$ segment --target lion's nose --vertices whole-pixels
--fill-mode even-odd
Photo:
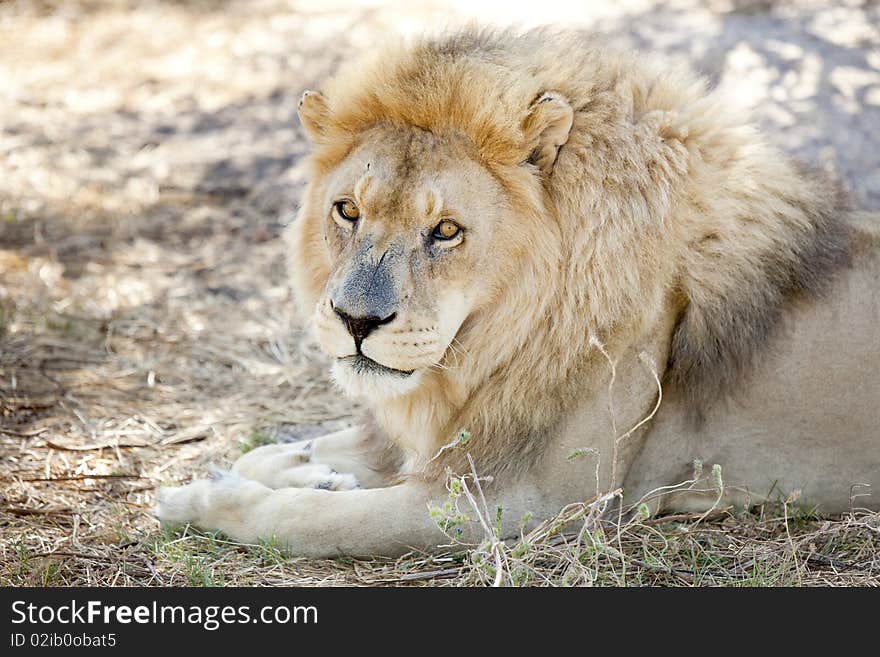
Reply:
[[[370,316],[358,317],[350,315],[343,309],[331,303],[334,311],[340,318],[355,341],[359,350],[360,343],[373,331],[380,326],[391,322],[396,317],[396,313],[392,313],[384,318],[376,316]]]

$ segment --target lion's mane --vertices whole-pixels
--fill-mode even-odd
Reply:
[[[534,231],[532,253],[493,309],[463,326],[460,340],[467,355],[455,376],[471,382],[468,397],[450,412],[444,432],[448,437],[464,427],[480,438],[469,448],[487,471],[498,473],[526,462],[542,445],[540,436],[554,426],[578,397],[594,390],[597,342],[618,353],[645,327],[668,315],[671,328],[667,363],[658,363],[666,394],[681,396],[698,420],[704,408],[741,386],[752,362],[779,337],[787,305],[820,294],[836,269],[848,262],[849,236],[840,216],[840,197],[825,183],[803,171],[763,141],[733,104],[685,69],[618,52],[583,34],[537,30],[524,34],[472,30],[454,36],[397,45],[340,72],[325,89],[330,120],[316,140],[312,162],[317,178],[353,148],[363,130],[382,122],[414,126],[437,133],[452,131],[466,135],[477,146],[482,162],[505,187],[526,230]],[[526,109],[548,90],[562,95],[574,110],[574,125],[549,177],[531,168]],[[306,230],[293,243],[297,292],[309,309],[320,294],[329,266],[318,236]],[[319,198],[311,189],[305,203]],[[444,398],[442,389],[425,393]]]

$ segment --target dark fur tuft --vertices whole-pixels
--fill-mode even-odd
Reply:
[[[851,230],[844,220],[849,208],[840,190],[833,188],[811,172],[801,169],[801,174],[829,190],[822,204],[809,203],[797,198],[786,199],[787,203],[808,218],[808,230],[792,236],[791,242],[766,256],[759,278],[743,278],[735,288],[699,305],[686,301],[672,340],[666,383],[683,395],[697,424],[701,422],[709,405],[725,397],[741,384],[765,348],[779,336],[786,310],[793,302],[819,298],[828,288],[836,273],[850,264]]]

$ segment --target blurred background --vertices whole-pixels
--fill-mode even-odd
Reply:
[[[157,528],[148,511],[154,486],[203,473],[209,463],[226,463],[252,445],[335,428],[351,422],[356,411],[330,388],[323,361],[296,326],[286,285],[280,232],[295,213],[304,182],[300,161],[307,148],[295,114],[302,89],[317,88],[339,62],[383,42],[393,34],[416,34],[470,21],[526,27],[546,23],[607,33],[620,43],[685,60],[736,97],[780,148],[838,178],[857,206],[880,210],[880,4],[875,0],[741,0],[487,1],[193,0],[11,0],[0,6],[0,582],[31,582],[46,578],[47,568],[23,569],[21,555],[73,554],[70,563],[51,572],[63,583],[160,583],[155,555],[132,558],[127,571],[114,555],[143,548],[143,539]]]

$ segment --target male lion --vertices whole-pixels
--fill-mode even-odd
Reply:
[[[801,491],[800,503],[829,514],[880,502],[880,233],[876,218],[843,209],[830,187],[803,172],[761,138],[720,96],[687,72],[597,47],[581,35],[540,30],[522,34],[470,31],[393,50],[342,71],[321,93],[306,92],[299,107],[302,124],[313,145],[311,181],[289,235],[294,288],[342,390],[366,400],[372,415],[364,425],[303,443],[261,447],[240,458],[230,474],[160,491],[159,518],[169,523],[191,523],[245,541],[274,537],[292,553],[309,556],[394,554],[447,541],[429,516],[428,505],[445,499],[447,473],[479,472],[490,507],[501,506],[503,533],[513,535],[527,511],[536,523],[565,505],[623,487],[626,504],[649,496],[654,511],[708,509],[721,491],[699,485],[667,492],[692,474],[694,460],[722,466],[724,504],[756,504]]]

